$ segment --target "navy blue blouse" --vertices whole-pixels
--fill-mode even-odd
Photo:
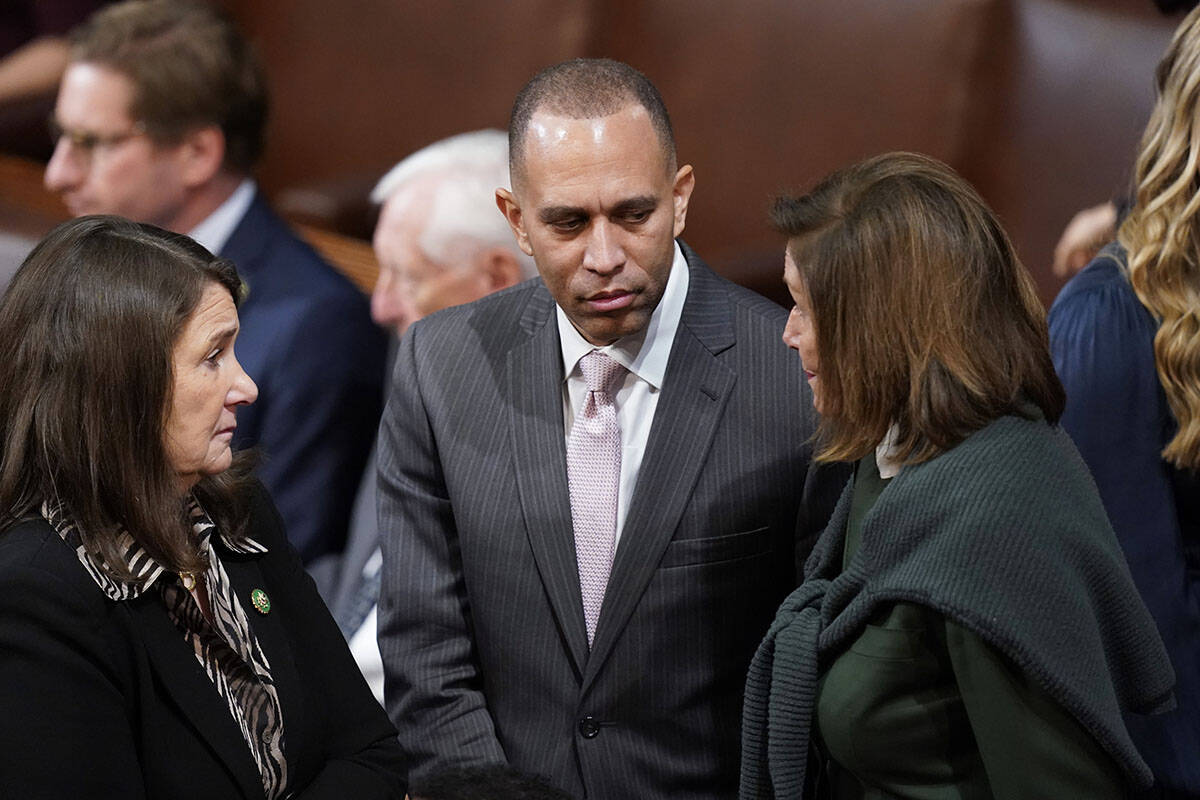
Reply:
[[[1062,424],[1076,444],[1091,471],[1138,588],[1158,626],[1176,672],[1176,710],[1160,717],[1129,717],[1129,732],[1164,789],[1200,797],[1200,507],[1200,475],[1175,469],[1159,455],[1177,428],[1156,372],[1153,349],[1157,322],[1136,296],[1125,274],[1123,250],[1112,244],[1062,289],[1050,312],[1050,342],[1054,363],[1066,390],[1067,402]]]

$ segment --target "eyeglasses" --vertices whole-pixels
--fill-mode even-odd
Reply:
[[[99,152],[107,151],[127,141],[146,134],[146,128],[142,122],[136,122],[129,130],[122,133],[106,135],[88,131],[67,129],[60,125],[52,116],[48,121],[48,130],[52,141],[56,144],[65,138],[71,144],[73,151],[83,159],[89,161]]]

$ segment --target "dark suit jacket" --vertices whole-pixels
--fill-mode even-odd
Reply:
[[[579,798],[730,798],[736,791],[741,700],[747,665],[778,604],[795,584],[793,549],[797,510],[809,464],[814,412],[798,358],[780,342],[786,314],[778,306],[717,276],[685,246],[691,284],[590,654],[585,633],[568,495],[562,405],[563,370],[553,300],[539,279],[417,323],[403,339],[380,437],[380,523],[385,562],[379,636],[387,677],[387,707],[400,732],[410,778],[444,764],[501,761],[544,776]]]
[[[335,619],[342,625],[349,616],[353,616],[363,593],[364,573],[367,563],[379,549],[377,505],[378,486],[375,450],[372,450],[356,495],[349,523],[345,549],[339,561],[336,579],[328,590],[323,595]],[[354,631],[344,631],[349,637]]]
[[[235,263],[249,292],[240,310],[241,331],[236,346],[238,359],[260,388],[257,402],[239,411],[235,447],[259,446],[264,454],[258,472],[280,509],[290,539],[307,565],[322,555],[340,553],[345,543],[347,521],[359,481],[376,433],[382,401],[386,336],[371,323],[366,297],[289,230],[258,194],[221,253]]]
[[[242,734],[188,645],[170,620],[160,595],[154,588],[134,600],[115,602],[105,596],[61,537],[40,517],[0,533],[0,797],[33,800],[40,798],[161,798],[165,800],[263,798],[261,779]],[[282,533],[279,516],[261,491],[252,503],[250,534],[270,550],[266,555],[237,555],[214,543],[237,592],[247,606],[253,588],[265,589],[271,600],[270,614],[248,613],[277,685],[285,729],[285,750],[296,798],[402,798],[394,731],[358,673],[341,636]]]

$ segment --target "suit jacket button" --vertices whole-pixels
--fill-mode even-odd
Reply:
[[[584,738],[589,739],[595,738],[600,733],[600,726],[593,716],[586,716],[579,721],[578,728],[580,733]]]

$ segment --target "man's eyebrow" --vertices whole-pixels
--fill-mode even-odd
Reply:
[[[613,209],[611,213],[617,216],[631,212],[651,211],[658,206],[658,199],[652,195],[643,195],[626,199],[619,202]]]
[[[541,222],[547,223],[573,217],[586,217],[587,213],[583,208],[561,205],[545,207],[538,211],[538,217]]]

